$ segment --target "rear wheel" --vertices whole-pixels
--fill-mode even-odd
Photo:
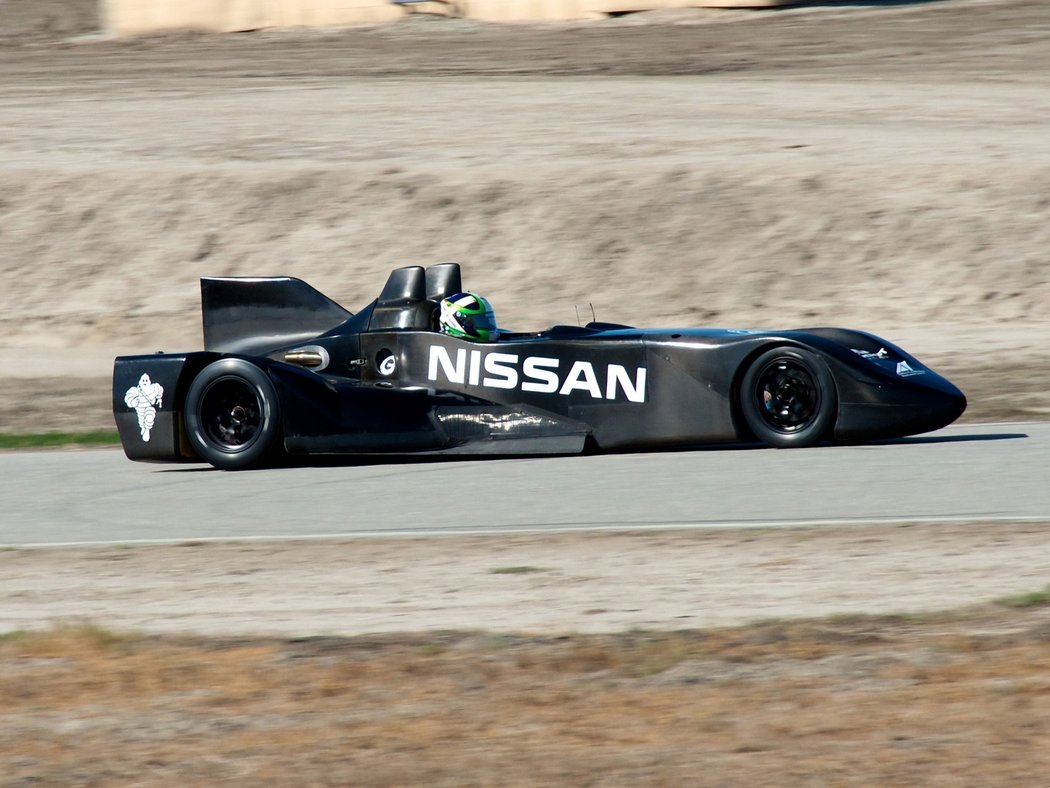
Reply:
[[[794,347],[778,347],[761,354],[748,369],[743,377],[740,392],[740,404],[742,415],[757,438],[771,446],[783,448],[812,446],[827,434],[834,422],[837,396],[831,373],[823,360],[811,351]]]
[[[279,444],[280,434],[280,414],[278,398],[272,382],[262,369],[242,359],[221,359],[204,368],[191,385],[186,398],[185,422],[188,440],[199,457],[217,467],[226,470],[241,470],[262,466],[273,457]]]

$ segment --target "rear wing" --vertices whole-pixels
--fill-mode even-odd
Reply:
[[[259,355],[271,349],[308,340],[326,332],[351,318],[353,314],[301,280],[291,277],[201,277],[202,320],[205,350]]]

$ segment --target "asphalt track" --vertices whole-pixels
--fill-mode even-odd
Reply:
[[[1050,521],[1050,423],[958,425],[929,435],[883,443],[790,451],[751,448],[595,456],[466,461],[425,461],[312,465],[237,473],[221,472],[202,465],[159,465],[132,463],[118,450],[7,453],[0,456],[0,545],[23,546],[304,538],[344,536],[700,527],[781,526],[856,523]]]

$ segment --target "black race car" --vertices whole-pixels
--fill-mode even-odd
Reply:
[[[806,447],[822,441],[858,441],[898,437],[941,428],[959,417],[967,403],[959,389],[895,345],[865,332],[836,328],[777,331],[706,329],[639,329],[617,324],[558,325],[535,333],[500,332],[497,341],[477,343],[436,331],[437,305],[463,289],[458,263],[394,269],[379,297],[354,315],[297,278],[202,278],[204,351],[117,357],[114,368],[113,408],[124,450],[133,461],[205,461],[225,470],[257,467],[288,455],[417,453],[503,456],[653,449],[756,440],[775,447]]]

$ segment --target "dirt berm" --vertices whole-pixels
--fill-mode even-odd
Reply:
[[[101,41],[90,1],[0,2],[0,390],[0,432],[108,427],[108,377],[114,354],[201,347],[197,279],[202,275],[291,275],[304,278],[352,310],[372,300],[392,266],[456,259],[465,265],[467,286],[490,296],[504,325],[523,330],[588,315],[631,324],[777,327],[836,323],[880,332],[951,375],[971,396],[970,418],[1046,417],[1050,208],[1050,11],[1042,4],[996,0],[867,4],[759,12],[708,9],[656,12],[576,25],[494,25],[419,16],[382,28],[207,37],[191,33],[121,41]]]

